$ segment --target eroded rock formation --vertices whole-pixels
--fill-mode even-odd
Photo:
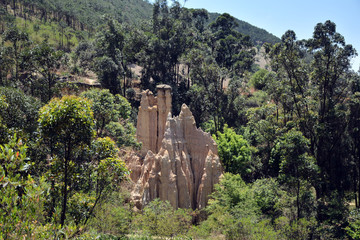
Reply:
[[[142,149],[141,151],[144,156],[149,150],[156,153],[160,150],[162,138],[164,134],[166,120],[168,115],[171,111],[171,87],[167,85],[157,85],[157,92],[158,96],[156,98],[151,91],[147,90],[142,92],[141,103],[139,110],[137,122],[137,140],[142,143]]]
[[[137,132],[138,140],[143,142],[142,154],[146,151],[146,156],[143,158],[133,155],[128,161],[128,166],[132,172],[131,178],[135,182],[135,186],[132,192],[132,196],[137,208],[141,208],[155,198],[159,198],[163,200],[168,200],[174,207],[198,209],[205,207],[209,194],[213,191],[214,184],[218,183],[223,171],[219,160],[216,143],[209,134],[204,132],[196,127],[194,118],[188,107],[184,104],[178,117],[172,117],[170,112],[171,102],[170,92],[167,93],[168,88],[158,88],[158,95],[157,99],[148,91],[143,93],[138,118],[138,127]],[[163,113],[167,113],[167,118],[163,118]]]

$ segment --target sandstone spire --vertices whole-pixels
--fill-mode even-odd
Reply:
[[[159,151],[164,133],[166,120],[168,115],[171,111],[171,87],[168,85],[157,85],[157,92],[158,96],[156,98],[151,91],[147,90],[142,93],[141,101],[139,109],[137,124],[137,140],[142,143],[142,148],[141,153],[144,155],[150,150],[155,153]]]
[[[137,207],[139,208],[156,198],[169,201],[173,207],[200,209],[206,206],[209,194],[213,191],[214,184],[218,183],[223,171],[219,160],[216,143],[209,134],[204,132],[196,127],[195,121],[191,112],[187,106],[183,104],[180,115],[173,118],[170,111],[171,107],[171,100],[170,89],[166,86],[157,87],[158,95],[156,99],[149,90],[142,93],[141,107],[139,109],[137,134],[138,138],[143,144],[142,154],[146,154],[145,158],[133,157],[128,163],[129,168],[133,171],[131,177],[135,184],[132,194],[133,199]]]

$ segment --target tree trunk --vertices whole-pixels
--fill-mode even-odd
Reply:
[[[69,182],[68,176],[69,172],[68,166],[69,164],[71,152],[71,145],[69,141],[66,148],[64,167],[64,181],[63,196],[63,200],[61,216],[61,220],[60,222],[61,226],[65,226],[64,225],[66,217],[67,201],[68,191],[67,189]]]
[[[16,0],[13,0],[13,9],[14,15],[16,18]]]
[[[359,202],[357,206],[358,207],[360,207],[360,151],[358,151],[358,162],[357,177],[357,181],[355,180],[358,187],[358,190]],[[355,191],[356,193],[356,190]]]
[[[300,193],[300,181],[298,178],[297,183],[297,191],[296,196],[297,194],[296,198],[297,204],[296,202],[297,206],[297,220],[300,219],[300,211],[301,213],[300,208],[300,198],[299,200],[300,196],[299,197]]]
[[[358,201],[357,194],[357,180],[356,173],[354,173],[353,180],[353,190],[355,202],[355,207],[357,208],[359,207],[358,203],[357,199]]]
[[[68,159],[65,159],[64,177],[63,197],[62,211],[61,214],[61,220],[60,222],[61,226],[64,226],[64,224],[66,217],[67,199],[68,190],[67,192],[68,181]]]

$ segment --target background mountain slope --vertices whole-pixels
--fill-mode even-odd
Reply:
[[[147,1],[141,0],[64,0],[14,0],[10,5],[12,9],[7,9],[13,12],[15,2],[15,8],[18,15],[23,17],[27,15],[36,15],[43,20],[51,19],[64,22],[69,26],[80,29],[86,28],[90,29],[99,26],[102,22],[101,18],[105,13],[113,17],[120,22],[135,23],[151,20],[152,12],[152,4]],[[269,33],[265,30],[252,25],[244,21],[237,19],[239,25],[236,29],[240,32],[246,35],[249,35],[255,44],[261,44],[265,42],[273,43],[280,42],[279,38]],[[209,13],[209,23],[215,20],[220,14],[218,13]],[[28,9],[25,11],[22,9]]]
[[[275,43],[280,42],[280,39],[274,35],[270,33],[265,30],[252,25],[244,21],[237,19],[236,20],[237,24],[238,22],[238,27],[234,28],[242,34],[249,35],[253,41],[255,45],[261,45],[266,42],[274,44]],[[209,13],[209,22],[213,22],[221,14],[217,13]]]

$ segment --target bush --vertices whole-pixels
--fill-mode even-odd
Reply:
[[[102,234],[102,239],[116,239],[130,233],[134,214],[131,208],[130,204],[125,203],[128,192],[113,192],[109,198],[96,208],[94,213],[95,217],[89,222],[89,227],[91,228],[100,234]],[[110,236],[116,237],[118,238],[111,238]]]
[[[180,209],[175,210],[168,201],[163,201],[156,199],[144,208],[142,213],[137,216],[135,220],[135,227],[144,234],[146,235],[148,234],[152,236],[169,237],[180,236],[186,234],[190,227],[192,218],[191,217],[188,210]]]
[[[43,220],[45,195],[44,192],[50,187],[46,184],[45,179],[42,178],[37,182],[27,173],[31,165],[26,155],[27,146],[19,139],[14,135],[8,144],[0,145],[0,207],[0,224],[1,228],[0,235],[0,239],[22,239],[32,237],[33,231],[38,228]]]
[[[288,204],[290,204],[290,198],[286,192],[282,190],[279,184],[275,179],[271,178],[267,178],[265,179],[261,179],[256,181],[252,186],[254,193],[254,198],[262,213],[263,214],[269,217],[273,220],[283,215],[283,211],[285,211]]]
[[[317,220],[313,219],[308,220],[304,218],[290,222],[288,218],[284,217],[279,217],[275,222],[276,228],[282,236],[286,239],[300,240],[305,239],[310,239],[310,237],[313,231],[314,226],[316,226],[316,221]]]
[[[259,90],[262,90],[266,85],[266,76],[268,73],[268,71],[264,69],[261,69],[259,70],[253,74],[250,80],[251,85],[255,88]]]
[[[240,174],[243,178],[251,172],[250,164],[251,156],[251,149],[247,141],[240,135],[236,134],[234,130],[225,125],[224,128],[223,133],[219,132],[213,136],[215,140],[218,145],[219,157],[222,162],[226,172],[229,172],[235,174]]]

